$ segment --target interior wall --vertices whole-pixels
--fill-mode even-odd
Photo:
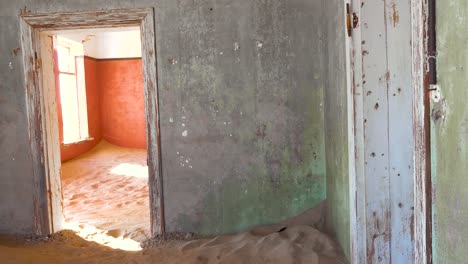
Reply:
[[[101,124],[100,93],[100,88],[98,74],[98,66],[97,61],[84,56],[85,83],[86,85],[86,96],[88,116],[88,126],[90,139],[88,140],[72,144],[60,144],[61,156],[62,162],[69,160],[82,154],[90,150],[99,143],[102,138]],[[59,124],[59,131],[60,143],[63,139],[63,125],[62,121],[59,88],[57,81],[56,84],[56,95],[57,109]]]
[[[349,191],[348,136],[348,111],[347,96],[348,96],[345,41],[347,36],[344,17],[345,10],[344,5],[344,1],[334,1],[322,0],[323,16],[324,39],[323,43],[324,47],[323,53],[326,78],[324,93],[325,117],[325,144],[326,160],[327,182],[326,188],[327,192],[327,207],[326,224],[328,232],[335,235],[346,255],[350,258],[350,224]]]
[[[109,59],[97,61],[97,77],[99,88],[100,113],[102,137],[109,142],[119,146],[131,148],[146,148],[146,122],[145,117],[142,60],[134,58],[132,59]]]
[[[85,54],[90,56],[85,56],[84,59],[88,117],[89,140],[79,142],[71,144],[61,144],[61,161],[66,161],[85,153],[97,145],[102,138],[118,146],[133,148],[146,148],[146,132],[144,106],[144,97],[141,60],[141,46],[139,27],[134,27],[110,28],[67,30],[53,32],[64,38],[83,43]],[[63,120],[61,114],[60,93],[58,77],[56,77],[56,96],[60,142],[63,142]]]
[[[468,42],[467,30],[468,20],[468,2],[463,0],[436,1],[437,77],[441,92],[439,101],[431,104],[431,142],[433,193],[433,253],[434,263],[463,263],[467,261],[468,255],[466,240],[468,236],[468,226],[466,222],[468,218],[468,179],[467,175],[468,167],[468,94],[467,90],[468,77],[467,73],[468,65],[468,55],[465,47]]]
[[[274,223],[314,206],[326,197],[323,127],[323,70],[320,62],[321,12],[319,2],[300,0],[289,1],[273,0],[269,1],[238,1],[226,3],[222,1],[180,2],[164,2],[165,11],[156,14],[163,22],[157,26],[158,70],[161,119],[162,154],[166,231],[193,231],[204,234],[228,233],[238,231],[254,225]]]
[[[237,231],[253,225],[274,223],[314,206],[326,197],[323,104],[324,70],[320,60],[323,17],[319,1],[299,0],[286,1],[278,0],[201,1],[137,0],[95,1],[91,3],[76,2],[24,0],[0,3],[0,59],[5,62],[0,64],[1,87],[0,122],[2,126],[0,141],[0,231],[11,233],[29,233],[33,231],[34,215],[32,165],[28,136],[23,69],[20,46],[18,14],[21,7],[35,13],[70,12],[116,8],[155,7],[159,99],[166,230],[202,233],[223,233]]]

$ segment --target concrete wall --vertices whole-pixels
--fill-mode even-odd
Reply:
[[[468,256],[467,244],[468,228],[466,220],[468,216],[468,111],[467,103],[468,99],[468,77],[467,73],[468,65],[467,42],[468,44],[467,27],[468,2],[464,0],[448,0],[444,1],[437,1],[436,11],[437,67],[437,76],[441,91],[441,101],[432,104],[432,133],[431,142],[433,189],[433,251],[434,263],[466,263]]]
[[[164,0],[110,1],[101,0],[93,1],[20,0],[12,2],[2,1],[0,5],[0,102],[0,121],[2,128],[0,135],[0,232],[31,232],[33,223],[32,168],[27,130],[24,82],[21,51],[16,50],[20,46],[18,13],[25,7],[33,12],[69,12],[110,8],[155,7],[162,146],[162,158],[167,231],[192,231],[200,233],[220,233],[236,231],[253,225],[272,223],[296,214],[313,206],[325,198],[325,168],[323,122],[323,91],[324,71],[320,60],[321,54],[320,45],[322,16],[319,1],[299,0],[181,1]]]
[[[9,9],[4,7],[5,2],[1,2],[0,7],[0,55],[0,97],[0,192],[0,233],[18,232],[25,233],[31,232],[33,227],[33,204],[32,195],[33,191],[32,176],[32,160],[29,154],[29,144],[26,126],[27,122],[25,104],[25,94],[21,51],[16,54],[12,50],[20,46],[19,37],[19,26],[17,17],[13,14],[17,13],[17,8]]]
[[[323,6],[323,17],[324,35],[323,46],[324,64],[326,75],[326,81],[324,85],[325,125],[325,140],[327,183],[327,208],[326,223],[328,231],[336,237],[341,245],[346,255],[350,257],[350,232],[349,183],[348,150],[348,120],[346,54],[345,47],[346,30],[344,22],[344,1],[334,1],[322,0]]]
[[[166,217],[168,231],[186,231],[195,230],[201,233],[234,232],[253,225],[277,222],[313,206],[325,197],[325,180],[322,93],[323,70],[320,63],[320,9],[317,1],[274,1],[197,2],[195,6],[186,2],[167,2],[168,12],[159,13],[161,19],[167,19],[174,22],[160,27],[159,45],[162,147]]]

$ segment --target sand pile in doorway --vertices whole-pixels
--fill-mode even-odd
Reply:
[[[319,207],[308,211],[301,215],[277,225],[258,227],[236,234],[219,236],[208,239],[201,239],[190,241],[166,241],[162,243],[154,243],[155,247],[148,247],[141,251],[134,252],[112,249],[82,239],[70,231],[63,231],[46,241],[38,242],[30,242],[0,239],[0,258],[3,263],[108,263],[157,263],[172,264],[181,263],[230,264],[245,263],[298,264],[302,263],[313,264],[334,264],[347,263],[334,241],[320,231],[322,207]]]

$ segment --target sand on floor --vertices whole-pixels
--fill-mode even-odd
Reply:
[[[39,238],[11,237],[0,237],[0,263],[103,263],[161,263],[168,264],[189,263],[222,264],[252,263],[293,264],[297,263],[318,264],[336,264],[347,263],[336,243],[328,236],[322,232],[324,203],[297,216],[276,225],[255,227],[240,233],[224,235],[208,238],[190,240],[190,236],[168,234],[169,240],[155,239],[148,239],[150,222],[149,215],[148,180],[145,150],[128,149],[114,146],[104,141],[91,151],[62,165],[62,179],[66,229],[51,236]]]
[[[88,152],[62,164],[62,187],[65,223],[64,228],[77,231],[81,236],[100,242],[113,245],[117,242],[112,238],[127,239],[130,244],[132,239],[140,242],[148,238],[150,225],[148,180],[147,157],[147,150],[118,147],[103,140],[94,148]],[[138,248],[138,243],[133,244]]]
[[[93,242],[87,241],[70,231],[62,231],[46,239],[28,241],[23,239],[0,237],[0,262],[5,264],[14,263],[134,263],[141,264],[153,263],[176,264],[180,263],[229,264],[245,263],[274,264],[337,264],[348,263],[335,242],[321,231],[323,206],[319,206],[291,219],[277,225],[261,226],[236,234],[218,236],[213,238],[198,239],[190,241],[152,241],[147,248],[140,251],[127,251],[110,248]]]

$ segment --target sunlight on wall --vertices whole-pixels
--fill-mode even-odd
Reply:
[[[110,172],[117,175],[133,177],[144,178],[148,178],[148,168],[149,167],[136,164],[126,163],[122,163],[117,166],[112,168]]]
[[[99,59],[116,58],[134,58],[141,57],[141,43],[140,28],[136,26],[134,27],[99,28],[95,29],[83,29],[69,30],[60,32],[64,37],[84,44],[84,55]]]

